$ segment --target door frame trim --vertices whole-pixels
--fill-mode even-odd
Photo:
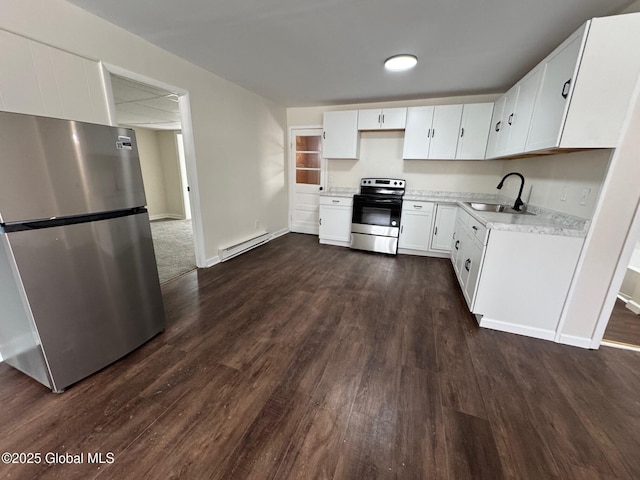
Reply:
[[[295,130],[302,130],[317,129],[322,130],[324,126],[317,124],[311,125],[302,125],[290,126],[288,130],[288,144],[287,155],[288,159],[287,163],[288,167],[288,175],[289,179],[288,183],[289,189],[289,198],[288,225],[289,231],[292,231],[292,223],[295,206],[295,160],[293,140]],[[322,182],[321,186],[326,190],[327,178],[326,180],[327,164],[327,160],[322,155],[321,160],[321,174]]]
[[[190,190],[191,221],[193,226],[193,236],[196,265],[199,269],[208,267],[204,245],[204,236],[197,170],[197,163],[195,151],[195,144],[190,103],[190,95],[188,90],[161,81],[106,62],[99,62],[103,73],[103,84],[107,98],[107,107],[111,125],[117,126],[115,103],[110,78],[112,74],[175,93],[179,96],[179,112],[180,110],[187,178]]]

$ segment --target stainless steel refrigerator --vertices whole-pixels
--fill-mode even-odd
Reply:
[[[6,362],[57,392],[101,369],[135,349],[165,328],[165,318],[135,136],[130,129],[12,113],[0,112],[0,353]]]

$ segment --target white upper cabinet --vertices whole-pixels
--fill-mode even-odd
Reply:
[[[545,61],[543,67],[543,78],[539,96],[536,102],[528,141],[525,148],[529,151],[550,148],[559,146],[562,127],[569,105],[572,91],[577,72],[578,61],[586,31],[586,26],[583,26],[548,57]]]
[[[504,155],[522,153],[525,149],[528,134],[531,123],[533,111],[539,88],[542,75],[542,68],[538,67],[532,71],[523,79],[517,84],[518,88],[517,100],[513,111],[507,116],[505,128],[507,132],[507,139],[504,151]]]
[[[504,95],[495,102],[493,113],[490,126],[489,136],[486,154],[486,158],[493,158],[498,156],[498,145],[501,133],[504,127],[503,116],[505,111],[506,95]]]
[[[428,158],[433,159],[455,159],[463,108],[463,105],[446,105],[442,106],[436,106],[434,113],[431,135],[431,139]]]
[[[347,111],[334,111],[324,112],[323,117],[323,158],[329,158],[358,159],[358,110],[349,110]]]
[[[498,118],[494,116],[487,154],[487,158],[492,158],[518,154],[524,152],[534,107],[540,84],[542,69],[539,65],[508,91],[496,104],[496,111],[501,111]]]
[[[595,18],[584,25],[548,56],[541,64],[543,70],[540,90],[535,104],[531,126],[525,150],[529,152],[558,148],[615,148],[617,144],[633,91],[640,74],[640,56],[637,49],[640,44],[640,13]]]
[[[435,107],[430,106],[424,107],[409,107],[407,110],[407,117],[403,150],[403,159],[427,159],[429,154],[429,149],[431,133],[431,129]]]
[[[403,159],[455,159],[462,115],[463,105],[438,105],[440,106],[416,107],[409,107],[408,110],[403,152]]]
[[[376,109],[358,110],[358,130],[401,130],[405,129],[407,116],[407,108],[389,108],[385,109]]]
[[[13,112],[38,115],[104,124],[110,124],[106,93],[104,88],[101,67],[97,62],[0,30],[0,109]]]
[[[500,130],[498,133],[497,142],[495,153],[495,156],[501,156],[505,154],[507,144],[511,128],[515,114],[515,110],[518,99],[520,89],[520,85],[516,83],[504,96],[504,108]]]
[[[484,159],[486,150],[494,103],[480,103],[478,104],[465,104],[463,108],[461,125],[456,154],[456,159]]]

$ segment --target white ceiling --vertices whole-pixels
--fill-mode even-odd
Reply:
[[[69,0],[75,4],[119,26],[216,74],[285,106],[306,106],[503,92],[589,18],[616,13],[633,2],[629,0],[272,0],[109,0]],[[401,73],[386,73],[381,66],[386,58],[400,52],[418,55],[419,64],[413,71]]]
[[[155,129],[170,130],[181,130],[181,120],[177,95],[167,91],[117,76],[111,75],[111,81],[116,109],[116,117],[118,125],[137,126]]]

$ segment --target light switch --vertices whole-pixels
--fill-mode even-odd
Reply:
[[[590,188],[584,188],[581,195],[579,205],[585,206],[587,205],[587,201],[589,197],[591,190]]]

